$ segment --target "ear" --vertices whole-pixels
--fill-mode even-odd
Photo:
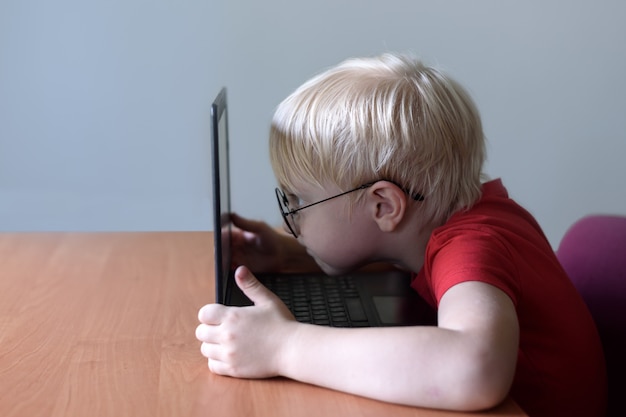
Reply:
[[[403,220],[407,209],[407,194],[396,185],[387,181],[379,181],[368,189],[368,198],[369,209],[373,219],[377,224],[381,231],[386,232],[393,232]]]

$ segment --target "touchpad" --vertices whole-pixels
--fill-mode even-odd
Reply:
[[[389,325],[405,324],[407,320],[405,309],[405,304],[406,300],[402,297],[396,296],[375,296],[372,297],[380,320],[382,324]]]

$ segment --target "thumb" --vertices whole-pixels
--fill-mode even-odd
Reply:
[[[235,272],[235,279],[238,286],[243,292],[255,305],[264,304],[273,301],[276,296],[260,282],[258,280],[246,266],[239,266]]]

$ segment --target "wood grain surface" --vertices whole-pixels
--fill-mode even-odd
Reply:
[[[214,300],[212,232],[154,233],[21,233],[0,234],[0,417],[69,416],[326,416],[442,416],[459,414],[392,405],[279,378],[264,380],[243,380],[217,376],[209,372],[194,335],[199,307]],[[507,400],[501,407],[481,415],[500,416],[524,416],[513,400]]]

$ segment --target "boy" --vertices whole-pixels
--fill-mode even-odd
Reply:
[[[542,231],[531,215],[510,199],[500,180],[481,183],[485,144],[480,117],[470,97],[458,83],[438,71],[406,56],[387,54],[376,58],[348,60],[305,83],[279,105],[272,122],[270,137],[271,163],[281,188],[276,191],[289,235],[276,233],[269,225],[235,216],[237,261],[236,282],[256,305],[242,308],[211,304],[200,309],[196,335],[211,372],[245,378],[286,377],[389,402],[454,410],[477,410],[493,407],[510,394],[530,416],[601,416],[606,396],[604,360],[593,320],[559,264]],[[437,310],[438,326],[341,329],[297,323],[281,301],[258,282],[252,272],[319,268],[333,276],[373,262],[383,262],[413,273],[412,287]]]

